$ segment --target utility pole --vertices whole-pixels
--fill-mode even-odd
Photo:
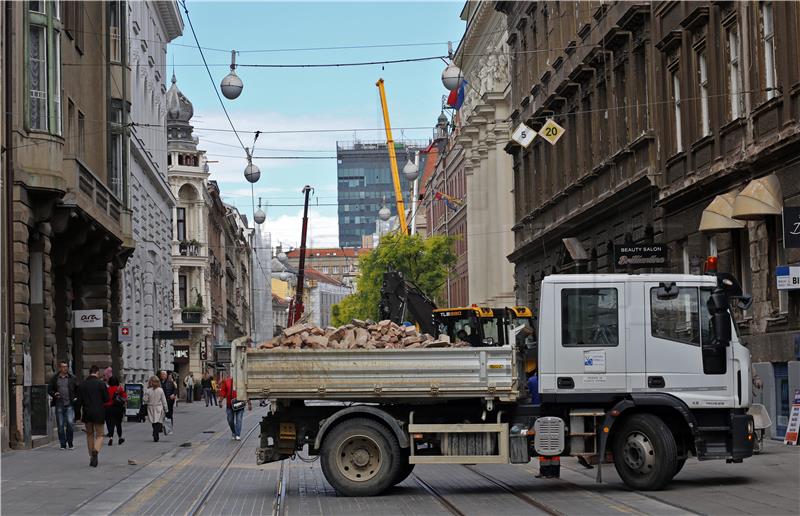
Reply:
[[[314,190],[311,186],[305,185],[302,191],[305,197],[302,224],[299,267],[297,278],[297,284],[295,297],[293,305],[290,309],[288,327],[296,324],[302,316],[304,311],[303,301],[304,281],[304,272],[306,253],[307,225],[308,221],[308,208],[310,193]]]

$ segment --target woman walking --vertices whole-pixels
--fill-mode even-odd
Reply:
[[[127,400],[127,395],[116,376],[111,376],[108,381],[108,392],[109,398],[105,405],[105,416],[109,439],[108,446],[113,445],[114,431],[116,427],[118,438],[118,445],[123,444],[125,440],[122,436],[122,420],[124,416],[125,405]]]
[[[148,418],[152,424],[153,432],[153,438],[155,442],[159,442],[159,435],[162,430],[165,417],[168,409],[167,400],[158,377],[152,375],[148,382],[148,386],[144,394],[143,401],[147,406]]]

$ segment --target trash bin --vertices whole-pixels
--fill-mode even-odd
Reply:
[[[144,421],[144,418],[140,416],[140,410],[142,406],[144,385],[140,383],[126,383],[124,387],[127,394],[127,403],[125,413],[128,421]]]

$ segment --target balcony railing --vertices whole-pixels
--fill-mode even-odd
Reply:
[[[182,241],[179,245],[179,251],[180,255],[185,256],[193,256],[191,257],[201,256],[201,244],[196,241]]]

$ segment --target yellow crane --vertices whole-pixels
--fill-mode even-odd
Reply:
[[[402,234],[407,236],[409,233],[406,218],[404,203],[399,175],[396,155],[394,143],[392,135],[390,122],[384,85],[384,80],[381,78],[375,83],[379,90],[387,141],[387,145],[389,153],[391,170],[396,200],[397,213]]]

